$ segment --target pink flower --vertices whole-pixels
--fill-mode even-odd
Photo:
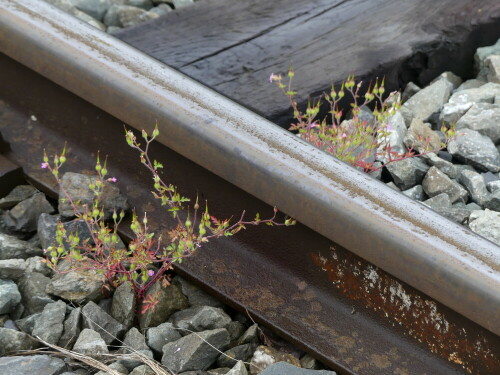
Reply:
[[[107,181],[110,182],[116,183],[117,182],[117,178],[115,177],[110,177],[112,178],[108,178]]]
[[[270,77],[269,78],[269,82],[272,83],[274,79],[275,78],[274,73],[271,73]]]
[[[341,138],[346,138],[347,137],[346,133],[342,133]]]
[[[41,168],[43,169],[48,168],[49,164],[45,162],[44,162],[42,163],[41,164]]]
[[[316,122],[312,122],[314,123],[311,123],[310,128],[314,128],[318,126]]]
[[[392,127],[391,129],[390,125],[387,125],[386,127],[386,131],[392,131]]]
[[[155,272],[153,270],[149,270],[148,273],[148,274],[150,277],[154,276]]]

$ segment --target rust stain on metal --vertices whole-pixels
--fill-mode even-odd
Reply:
[[[327,273],[329,279],[346,297],[359,303],[364,307],[371,310],[394,326],[398,326],[403,329],[405,334],[423,344],[432,352],[450,361],[463,367],[468,373],[477,374],[489,373],[494,374],[500,369],[500,359],[497,355],[495,344],[481,333],[457,322],[458,319],[448,319],[446,309],[442,306],[395,279],[385,272],[375,266],[360,259],[356,261],[352,255],[331,248],[332,252],[328,258],[318,253],[311,254],[314,263]],[[379,368],[383,368],[390,362],[387,356],[372,357],[372,363]]]

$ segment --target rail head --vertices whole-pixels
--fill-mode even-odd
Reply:
[[[157,121],[160,129],[160,142],[269,204],[277,206],[309,227],[496,334],[500,336],[500,247],[439,215],[430,209],[399,194],[378,181],[348,166],[261,117],[195,81],[147,56],[133,48],[40,0],[11,0],[0,2],[0,51],[137,129],[151,130]]]

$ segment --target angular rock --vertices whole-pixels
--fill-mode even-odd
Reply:
[[[38,337],[51,344],[56,345],[61,337],[64,328],[63,323],[65,318],[66,304],[62,301],[57,301],[57,302],[48,304],[45,306],[43,311],[39,318],[36,321],[32,333],[33,337]]]
[[[143,22],[160,17],[157,13],[144,10],[133,6],[127,5],[112,5],[108,10],[103,20],[104,24],[108,26],[129,27],[137,24]]]
[[[166,344],[163,348],[163,355],[161,363],[175,373],[193,370],[205,370],[216,360],[219,355],[219,351],[224,351],[229,344],[229,335],[226,329],[222,329],[211,330],[198,333],[189,334],[174,342]]]
[[[111,27],[122,27],[118,15],[118,13],[123,6],[124,5],[114,4],[108,10],[105,15],[103,19],[103,22],[106,26]]]
[[[25,273],[26,269],[26,261],[23,259],[6,259],[4,260],[0,260],[0,279],[4,279],[17,280]]]
[[[482,207],[478,205],[477,204],[472,202],[473,203],[470,203],[465,206],[468,210],[472,212],[473,211],[482,210]]]
[[[71,196],[73,200],[79,202],[77,208],[79,212],[84,212],[84,206],[92,207],[94,195],[89,186],[91,182],[95,184],[98,178],[70,172],[66,172],[61,179],[61,187]],[[104,210],[105,219],[109,220],[112,216],[115,209],[118,214],[122,211],[127,211],[129,207],[126,197],[121,194],[117,186],[109,182],[105,182],[102,195],[100,200]],[[60,190],[59,197],[59,206],[58,204],[59,214],[64,218],[72,218],[74,215],[74,211],[70,203]]]
[[[134,10],[130,9],[120,12],[118,15],[121,25],[125,28],[134,26],[144,22],[152,20],[158,18],[159,16],[157,13],[148,11],[138,8],[134,8]]]
[[[394,182],[400,189],[405,190],[409,189],[414,186],[421,183],[423,179],[429,168],[424,162],[417,158],[413,157],[414,158],[409,158],[387,164],[386,167],[389,172],[393,178]]]
[[[62,217],[58,215],[41,214],[38,220],[37,231],[39,236],[42,248],[46,249],[50,246],[57,244],[56,239],[56,232],[57,226]],[[78,233],[80,239],[79,244],[83,244],[86,239],[89,244],[93,244],[92,237],[88,228],[88,227],[83,220],[72,220],[64,223],[63,224],[67,236]],[[65,242],[66,249],[68,247],[67,242]]]
[[[409,99],[403,106],[410,110],[413,115],[413,117],[426,122],[434,113],[440,111],[442,107],[448,100],[453,88],[452,84],[445,80],[439,80],[422,89]]]
[[[81,319],[81,307],[77,307],[71,311],[66,319],[63,324],[63,332],[59,341],[58,345],[64,348],[72,348],[74,344],[79,336],[81,331],[80,327]]]
[[[446,209],[451,207],[451,202],[448,194],[444,193],[435,196],[422,202],[425,205],[440,213],[444,211]]]
[[[48,294],[46,291],[46,287],[50,280],[49,278],[39,273],[34,272],[25,274],[19,281],[18,285],[22,298],[22,303],[25,307],[26,310],[24,314],[26,316],[43,311],[44,307],[49,303],[53,303],[54,301]]]
[[[156,352],[158,353],[162,353],[162,349],[165,344],[176,341],[182,337],[178,330],[171,323],[167,322],[168,323],[163,323],[156,327],[149,328],[146,333],[146,338],[148,346]]]
[[[74,16],[94,27],[102,31],[106,31],[106,27],[103,23],[91,16],[86,13],[75,8],[71,13]]]
[[[41,313],[35,313],[24,318],[16,320],[15,323],[18,328],[22,331],[30,335],[31,335],[35,324],[37,319],[41,316]]]
[[[444,173],[450,178],[455,179],[459,176],[459,171],[454,164],[449,161],[443,159],[434,153],[427,153],[419,157],[423,160],[430,166],[434,166]]]
[[[462,83],[458,88],[454,90],[454,93],[459,91],[467,89],[478,88],[485,84],[486,82],[483,80],[474,79],[470,79]]]
[[[452,206],[448,194],[444,193],[438,195],[423,202],[422,203],[431,208],[438,213],[451,220],[460,224],[464,224],[468,218],[471,212],[462,202],[456,204]]]
[[[497,190],[489,194],[488,198],[484,205],[485,208],[496,211],[500,211],[500,191]]]
[[[280,362],[267,367],[264,371],[259,374],[262,375],[279,375],[283,374],[290,375],[336,375],[336,372],[332,371],[324,370],[315,370],[303,369],[288,363]]]
[[[386,138],[381,141],[378,150],[377,150],[379,154],[384,155],[384,151],[385,151],[389,145],[392,151],[401,154],[407,151],[403,141],[407,133],[407,128],[403,117],[400,112],[396,112],[394,115],[389,118],[387,125],[388,125],[387,130],[389,134]],[[388,160],[388,156],[386,154],[382,159],[379,155],[377,159],[384,161]]]
[[[231,369],[232,368],[223,367],[221,368],[216,368],[206,371],[207,375],[224,375],[228,373]],[[203,371],[202,373],[204,373]],[[184,372],[183,374],[185,374]]]
[[[440,121],[444,121],[448,125],[455,123],[467,112],[474,103],[488,103],[493,104],[496,97],[500,95],[500,84],[492,83],[488,83],[476,88],[466,89],[458,91],[458,90],[450,97],[449,102],[444,105],[439,117]]]
[[[172,7],[171,9],[167,4],[159,4],[159,5],[151,9],[150,8],[150,12],[158,14],[159,16],[163,16],[172,11]]]
[[[28,242],[20,240],[13,236],[2,233],[0,233],[0,260],[15,259],[26,259],[30,257],[43,254],[41,249],[34,246]]]
[[[6,328],[0,328],[0,356],[4,356],[8,354],[12,354],[24,350],[32,350],[37,348],[41,345],[39,342],[27,334],[23,332],[10,329]]]
[[[130,375],[154,375],[158,374],[154,372],[149,366],[145,365],[140,365],[142,366],[135,367],[133,371],[128,374]]]
[[[471,230],[480,235],[497,244],[500,245],[500,212],[492,211],[488,209],[483,210],[485,211],[475,211],[470,215],[469,220],[469,226]]]
[[[485,202],[488,200],[490,193],[487,191],[483,176],[478,173],[472,171],[464,170],[459,177],[458,181],[466,188],[470,195],[472,200],[480,206],[484,206]]]
[[[299,359],[287,353],[281,352],[273,348],[266,346],[262,345],[258,346],[250,362],[250,375],[256,375],[260,373],[263,373],[265,369],[276,363],[281,362],[286,362],[297,367],[300,367],[300,363]],[[286,373],[288,375],[290,374],[287,371]]]
[[[462,129],[466,128],[474,130],[478,132],[482,135],[487,136],[495,143],[500,143],[500,105],[485,103],[474,103],[470,108],[460,119],[456,124],[456,129]]]
[[[234,364],[234,367],[230,368],[232,369],[224,374],[228,375],[247,375],[248,373],[247,368],[246,370],[245,364],[241,361],[239,361]]]
[[[11,280],[6,280],[0,279],[0,314],[9,314],[15,310],[17,306],[21,301],[21,295],[16,284]]]
[[[500,83],[500,51],[499,54],[488,57],[485,61],[486,78],[487,78],[488,82],[499,83]]]
[[[86,301],[97,301],[101,296],[101,289],[105,283],[105,279],[104,275],[99,275],[94,269],[85,269],[85,264],[83,260],[81,263],[81,269],[73,270],[66,273],[56,273],[47,286],[47,292],[63,299],[81,304]],[[69,263],[64,261],[59,263],[59,271],[67,271],[69,268]]]
[[[187,6],[192,5],[194,2],[194,0],[172,0],[172,2],[174,6],[175,9],[178,9]]]
[[[422,89],[414,83],[413,82],[409,82],[405,88],[402,94],[402,101],[403,103],[413,96],[419,91]]]
[[[45,276],[50,277],[53,275],[54,271],[48,267],[46,263],[44,262],[44,258],[38,256],[34,256],[29,258],[25,260],[26,270],[26,272],[35,272],[43,274]]]
[[[181,291],[187,298],[191,306],[207,306],[218,307],[222,308],[224,306],[223,303],[218,300],[183,278],[177,275],[172,279],[172,284],[173,284],[179,287]]]
[[[0,209],[4,210],[9,209],[13,207],[22,201],[28,199],[39,191],[31,185],[18,185],[6,196],[0,199]]]
[[[100,358],[105,354],[109,354],[109,351],[105,342],[101,337],[98,332],[94,331],[90,329],[83,329],[78,338],[73,348],[74,351],[95,358]]]
[[[232,320],[222,309],[209,306],[196,306],[179,311],[172,315],[169,320],[176,328],[181,328],[180,334],[185,334],[190,333],[193,331],[198,332],[207,330],[211,330],[219,328],[226,328]]]
[[[300,358],[301,367],[304,369],[314,370],[318,370],[323,368],[322,367],[318,360],[317,360],[309,354],[306,354]]]
[[[83,322],[83,328],[91,329],[99,333],[108,346],[110,344],[116,339],[120,339],[127,329],[124,326],[102,310],[98,305],[91,301],[82,308]]]
[[[240,322],[238,321],[232,321],[225,327],[228,331],[230,336],[231,346],[232,347],[236,346],[236,343],[239,338],[243,335],[246,330],[245,326]]]
[[[66,368],[66,364],[62,359],[53,357],[46,355],[31,355],[27,356],[17,356],[0,358],[0,373],[3,375],[32,375],[36,374],[41,375],[62,375]]]
[[[132,327],[134,321],[136,306],[136,298],[132,287],[130,283],[126,282],[117,287],[113,295],[111,309],[111,316],[127,328]]]
[[[448,71],[441,74],[432,81],[431,84],[439,80],[444,80],[452,84],[452,89],[454,90],[458,88],[462,83],[462,79],[450,71]]]
[[[45,0],[46,2],[55,6],[62,10],[68,12],[70,15],[76,9],[73,4],[72,0]]]
[[[259,328],[257,324],[254,324],[248,328],[238,341],[238,345],[242,345],[248,343],[255,344],[259,342],[258,334],[259,336]]]
[[[451,204],[459,201],[466,202],[468,197],[468,193],[461,185],[456,182],[452,180],[445,174],[435,167],[431,167],[423,180],[422,185],[424,191],[429,197],[433,197],[442,193],[445,193],[449,195]]]
[[[109,363],[108,368],[109,368],[116,371],[120,374],[128,374],[129,372],[126,367],[121,364],[117,362],[114,362],[110,364]],[[111,374],[107,371],[100,371],[94,374],[95,375],[109,375]]]
[[[114,26],[111,26],[107,27],[107,28],[106,32],[113,35],[114,34],[122,30],[123,29],[122,27]]]
[[[458,130],[456,138],[449,142],[448,147],[448,151],[458,160],[466,163],[478,169],[486,171],[496,172],[500,172],[500,156],[499,152],[489,137],[483,136],[474,130],[468,129],[463,129],[459,131]]]
[[[494,83],[489,82],[477,88],[473,88],[459,91],[455,92],[449,99],[449,104],[454,105],[464,105],[468,103],[478,103],[482,102],[487,103],[493,103],[496,96],[500,95],[500,84]]]
[[[431,151],[436,152],[441,149],[441,141],[438,135],[425,125],[420,119],[414,118],[404,138],[404,144],[408,149],[412,149],[416,150],[420,153],[427,151]]]
[[[118,351],[118,353],[127,355],[131,355],[134,353],[141,355],[148,358],[153,359],[153,354],[149,347],[146,344],[145,337],[141,334],[137,328],[133,327],[127,332],[123,341],[123,345]],[[130,358],[122,358],[117,362],[122,365],[129,371],[133,370],[136,366],[137,367],[144,363],[133,356]]]
[[[494,174],[490,172],[485,172],[481,174],[486,184],[492,181],[496,181],[500,180],[500,176],[498,174]]]
[[[103,20],[104,16],[111,5],[110,0],[71,0],[76,8],[84,12],[99,21]]]
[[[187,299],[176,285],[170,285],[166,287],[161,286],[161,283],[155,283],[146,293],[146,297],[158,293],[158,298],[159,302],[153,310],[150,309],[144,313],[140,315],[139,320],[140,328],[143,329],[157,326],[160,324],[165,322],[175,311],[184,309],[188,307],[189,303]]]
[[[500,54],[500,38],[494,45],[483,47],[478,48],[474,56],[474,68],[476,72],[480,74],[479,78],[483,78],[480,73],[483,71],[484,62],[488,57],[492,55],[496,55]]]
[[[453,204],[451,208],[446,210],[442,214],[449,219],[459,224],[466,224],[469,217],[471,213],[471,210],[466,207],[466,205],[461,202]]]
[[[498,190],[500,190],[500,180],[496,180],[498,181],[492,181],[487,183],[486,186],[488,190],[488,191],[492,193]]]
[[[36,193],[29,198],[19,203],[10,210],[3,214],[3,220],[5,225],[8,230],[18,232],[31,232],[36,231],[38,218],[43,213],[51,213],[55,211],[52,205],[48,202],[43,193]]]
[[[470,108],[474,103],[472,102],[468,102],[466,103],[446,103],[443,107],[438,119],[440,123],[444,123],[448,127],[455,124]]]
[[[217,362],[217,366],[222,367],[233,367],[237,361],[243,361],[247,362],[252,356],[256,348],[256,344],[245,344],[236,346],[226,351],[218,357]]]

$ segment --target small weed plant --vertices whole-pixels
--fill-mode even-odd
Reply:
[[[445,134],[446,142],[441,143],[441,149],[430,149],[430,139],[418,139],[424,145],[417,152],[412,148],[401,151],[392,149],[389,141],[392,131],[389,120],[401,106],[400,95],[394,91],[384,98],[385,91],[384,80],[369,86],[365,93],[361,94],[362,82],[355,83],[355,78],[351,75],[337,89],[333,84],[329,93],[324,93],[314,102],[309,101],[305,112],[300,110],[296,98],[297,92],[292,89],[292,81],[295,74],[292,66],[287,73],[288,82],[284,80],[282,75],[271,74],[270,82],[275,83],[285,96],[289,98],[293,113],[294,122],[288,130],[295,131],[301,138],[341,160],[368,173],[378,170],[384,166],[376,161],[383,161],[384,165],[446,148],[447,143],[455,135],[453,127],[447,129],[444,125],[440,130]],[[346,115],[340,107],[340,101],[350,100],[352,120],[346,121]],[[322,119],[317,118],[325,100],[329,106],[328,115]],[[369,106],[374,107],[373,114],[373,120],[367,121],[362,112]]]
[[[149,296],[144,299],[145,293],[150,286],[159,281],[166,286],[169,281],[167,271],[171,270],[174,263],[180,263],[212,239],[232,236],[249,225],[286,226],[296,224],[292,218],[286,218],[282,223],[276,220],[277,211],[276,207],[271,218],[261,219],[258,213],[253,220],[245,220],[245,210],[234,223],[229,219],[220,220],[210,214],[206,203],[202,210],[197,198],[191,210],[187,208],[187,215],[183,214],[184,205],[191,200],[179,194],[177,187],[164,181],[158,171],[164,167],[160,162],[150,159],[149,154],[150,145],[159,133],[157,126],[150,137],[143,129],[142,134],[145,144],[141,145],[132,131],[126,131],[126,140],[129,146],[139,152],[141,163],[151,172],[154,191],[153,195],[175,220],[176,226],[170,229],[166,236],[157,236],[149,228],[146,212],[141,219],[133,212],[130,226],[134,237],[127,247],[120,246],[121,241],[118,235],[118,228],[125,216],[124,212],[113,212],[111,223],[106,223],[104,209],[102,205],[102,195],[105,184],[116,183],[116,177],[108,178],[107,161],[101,162],[98,155],[95,169],[98,176],[90,182],[89,187],[94,197],[92,205],[81,205],[63,187],[60,176],[60,169],[66,161],[66,146],[61,153],[50,159],[45,152],[41,166],[50,171],[56,180],[60,189],[60,198],[70,203],[77,220],[82,220],[89,229],[90,239],[82,240],[78,233],[68,233],[60,221],[57,226],[55,243],[46,249],[46,263],[57,272],[66,272],[82,270],[94,270],[105,276],[108,288],[115,288],[124,283],[130,283],[138,299],[143,301],[143,312],[157,304],[156,296]],[[65,260],[65,266],[59,267],[61,260]]]

